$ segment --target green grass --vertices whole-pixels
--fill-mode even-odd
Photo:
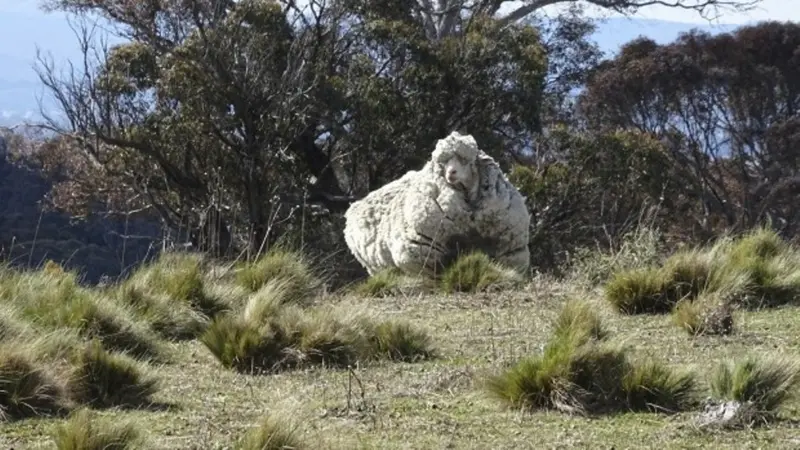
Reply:
[[[767,357],[757,357],[753,355],[748,355],[740,359],[720,364],[711,376],[710,383],[713,396],[721,400],[731,400],[743,403],[750,403],[759,417],[767,419],[775,416],[782,406],[796,394],[800,380],[800,364],[795,360],[789,358]]]
[[[747,448],[757,446],[792,447],[800,408],[792,377],[752,375],[770,370],[730,370],[730,380],[765,379],[778,388],[764,390],[765,383],[732,381],[714,395],[711,383],[696,383],[694,374],[714,374],[721,361],[745,362],[747,356],[800,348],[796,324],[800,316],[800,306],[789,303],[773,309],[737,309],[736,333],[720,338],[686,339],[666,316],[618,314],[601,290],[579,283],[536,276],[528,287],[477,294],[448,295],[438,292],[365,298],[347,291],[333,294],[319,291],[300,302],[284,296],[280,281],[266,281],[255,290],[238,285],[240,265],[231,270],[210,263],[202,265],[203,290],[227,302],[229,309],[210,318],[199,336],[176,339],[154,330],[159,314],[151,315],[117,302],[116,285],[102,291],[86,290],[99,304],[111,303],[116,320],[142,327],[170,357],[169,364],[154,365],[119,354],[117,349],[75,326],[53,326],[25,313],[22,302],[8,301],[14,292],[29,292],[67,274],[0,272],[0,311],[11,332],[0,342],[24,357],[30,370],[17,373],[40,373],[58,392],[59,410],[38,409],[0,424],[0,448],[53,448],[53,429],[67,423],[61,414],[87,405],[99,410],[91,419],[116,424],[136,423],[150,442],[141,448],[261,448],[270,437],[292,432],[299,446],[315,445],[324,448],[520,448],[535,442],[538,447],[596,447],[635,448],[654,441],[667,448]],[[759,428],[706,432],[694,425],[702,407],[697,400],[711,395],[716,398],[771,398],[780,420],[764,420]],[[741,286],[727,281],[714,295],[738,303]],[[717,253],[711,261],[728,254],[734,239],[699,250]],[[262,428],[257,424],[290,417],[302,430],[284,422]],[[776,281],[791,286],[792,272]],[[772,260],[791,256],[791,245]],[[254,365],[264,367],[256,377],[249,374]],[[702,291],[694,300],[700,302],[711,292]],[[771,262],[783,272],[791,265]],[[111,385],[130,387],[115,392]],[[749,277],[743,271],[731,279]],[[163,292],[149,292],[162,300]],[[488,388],[498,381],[494,394]],[[151,406],[176,405],[168,409]]]
[[[551,338],[540,355],[525,358],[503,373],[488,378],[486,388],[491,395],[509,407],[531,410],[542,409],[554,409],[571,413],[598,414],[629,410],[643,410],[665,412],[678,412],[689,408],[695,404],[696,388],[693,374],[688,372],[679,373],[668,367],[654,361],[639,363],[632,360],[629,349],[609,342],[598,316],[593,313],[590,304],[572,301],[566,304],[555,321]]]
[[[64,389],[56,377],[34,358],[27,354],[9,346],[1,346],[0,351],[0,422],[18,420],[31,417],[42,417],[58,415],[64,412],[69,406]]]
[[[121,354],[115,354],[104,349],[99,341],[90,341],[77,355],[73,370],[70,374],[68,388],[71,392],[72,397],[79,402],[96,408],[125,407],[133,408],[145,406],[152,402],[151,396],[158,391],[158,383],[156,379],[145,373],[141,363]]]
[[[144,434],[140,427],[131,422],[120,423],[108,417],[100,417],[86,409],[82,409],[75,412],[65,423],[57,425],[52,433],[52,440],[58,450],[129,450],[144,448]]]
[[[462,292],[474,293],[494,289],[508,289],[520,285],[524,278],[518,273],[495,262],[482,252],[475,251],[460,256],[444,270],[439,283],[442,291],[447,293]]]
[[[239,264],[236,270],[236,280],[239,285],[253,292],[257,291],[272,280],[281,279],[286,283],[286,302],[305,304],[311,301],[321,286],[321,282],[302,253],[283,249],[274,249],[254,261]]]
[[[286,421],[272,416],[262,419],[258,426],[245,433],[243,437],[235,443],[233,449],[238,450],[301,450],[309,447],[304,441],[297,436],[296,427]]]
[[[392,269],[388,269],[375,274],[353,287],[353,294],[371,297],[382,297],[395,295],[401,291],[403,280],[403,273],[397,270]]]
[[[607,301],[619,311],[626,314],[663,314],[671,311],[682,301],[680,316],[691,315],[692,307],[684,302],[692,302],[700,296],[716,293],[724,296],[737,305],[749,309],[778,306],[797,303],[800,299],[800,251],[788,244],[773,232],[762,228],[755,230],[737,238],[723,237],[708,247],[678,252],[671,256],[661,265],[625,270],[615,273],[604,287],[604,294]],[[685,320],[679,320],[680,327],[689,323]]]

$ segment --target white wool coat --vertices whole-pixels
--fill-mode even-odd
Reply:
[[[353,203],[345,214],[344,237],[351,252],[370,274],[389,268],[397,268],[408,274],[435,274],[455,258],[458,252],[480,249],[499,262],[522,272],[528,270],[530,256],[528,247],[530,218],[524,198],[505,176],[492,158],[479,150],[476,162],[478,166],[478,186],[471,199],[467,193],[451,187],[437,171],[433,161],[428,161],[422,169],[409,172]]]

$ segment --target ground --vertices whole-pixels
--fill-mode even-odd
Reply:
[[[800,347],[800,307],[736,313],[737,332],[731,336],[692,338],[669,322],[670,316],[626,316],[617,314],[602,301],[600,291],[582,292],[562,282],[540,280],[519,291],[489,294],[408,296],[381,298],[328,298],[384,316],[407,318],[430,332],[441,356],[422,363],[382,362],[349,370],[316,369],[250,377],[223,368],[198,341],[171,344],[175,361],[153,368],[163,383],[156,400],[168,406],[145,411],[104,411],[104,415],[137,420],[148,433],[152,449],[225,449],[269,412],[292,419],[307,442],[316,448],[346,449],[363,448],[495,448],[653,448],[800,448],[800,402],[793,401],[784,409],[782,421],[752,430],[708,432],[693,427],[693,412],[670,416],[647,413],[626,414],[589,419],[552,412],[525,413],[506,410],[482,391],[481,381],[524,355],[538,352],[549,336],[550,323],[569,296],[581,296],[595,303],[614,339],[621,340],[635,349],[635,355],[652,356],[676,366],[693,368],[703,377],[720,359],[753,353],[796,353]],[[39,419],[0,425],[0,449],[52,448],[50,433],[56,421]]]

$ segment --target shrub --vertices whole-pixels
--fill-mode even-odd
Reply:
[[[52,436],[55,445],[58,450],[130,450],[136,448],[142,448],[143,436],[139,428],[131,422],[119,424],[116,419],[106,418],[98,418],[85,409],[81,409],[75,413],[64,423],[57,426]]]
[[[800,366],[796,361],[783,358],[749,356],[740,361],[721,363],[711,375],[710,384],[713,396],[718,399],[752,404],[758,415],[763,418],[769,418],[775,415],[781,406],[797,393],[797,388],[800,381]]]
[[[69,381],[69,388],[73,397],[80,402],[98,408],[119,406],[126,407],[136,407],[151,403],[150,397],[159,389],[156,380],[144,374],[138,362],[124,355],[111,353],[105,350],[99,341],[91,340],[77,356],[74,368]]]
[[[289,449],[298,450],[308,447],[301,439],[296,436],[296,429],[295,427],[273,417],[267,417],[256,427],[247,432],[234,446],[234,450],[280,450]]]
[[[307,303],[321,285],[304,256],[299,252],[277,249],[269,252],[260,258],[250,263],[244,263],[239,266],[236,277],[239,284],[253,292],[257,291],[271,280],[282,279],[287,283],[286,301],[301,304]]]
[[[8,346],[3,346],[0,350],[0,420],[16,420],[32,417],[57,415],[65,411],[68,407],[64,389],[48,371],[32,357]]]
[[[475,251],[460,256],[452,264],[447,267],[441,277],[440,284],[443,291],[448,293],[459,292],[480,292],[491,288],[500,289],[512,287],[522,282],[522,276],[512,269],[506,268],[490,259],[487,255],[479,251]]]

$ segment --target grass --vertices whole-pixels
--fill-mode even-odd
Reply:
[[[553,332],[541,355],[527,357],[506,371],[488,378],[486,386],[488,392],[506,406],[528,410],[553,409],[571,413],[599,414],[625,410],[642,411],[678,412],[691,408],[696,402],[696,386],[694,376],[691,372],[678,372],[656,361],[640,363],[633,360],[628,349],[606,341],[607,336],[597,315],[593,313],[589,304],[572,301],[566,304],[554,323]]]
[[[697,383],[693,374],[713,374],[722,361],[729,361],[731,379],[747,379],[733,375],[748,355],[800,349],[800,335],[796,332],[800,306],[789,303],[773,309],[738,309],[736,332],[722,339],[686,339],[666,316],[617,314],[600,290],[570,281],[536,277],[527,285],[491,293],[451,295],[436,293],[365,298],[359,295],[315,293],[301,302],[286,299],[278,281],[266,281],[255,290],[239,285],[239,267],[210,276],[211,265],[203,265],[204,291],[225,300],[230,309],[209,318],[201,337],[215,329],[222,337],[214,339],[235,364],[249,365],[235,356],[264,353],[274,362],[288,356],[300,370],[277,370],[257,372],[227,369],[200,338],[173,339],[156,332],[149,316],[126,306],[109,308],[118,321],[143,327],[170,356],[170,364],[150,365],[131,356],[122,358],[115,348],[75,327],[49,326],[24,313],[19,303],[4,301],[1,316],[11,331],[0,343],[12,349],[62,392],[56,396],[76,412],[89,397],[68,388],[78,372],[102,374],[100,380],[119,379],[122,386],[146,386],[149,379],[158,382],[146,395],[122,395],[128,401],[109,401],[105,404],[175,404],[177,408],[106,407],[101,401],[91,419],[98,431],[100,418],[110,424],[134,423],[147,434],[149,448],[256,448],[286,432],[299,440],[295,445],[328,448],[523,448],[536,441],[538,447],[637,448],[655,441],[666,448],[747,448],[758,446],[793,448],[800,403],[793,388],[766,390],[772,398],[781,397],[778,417],[790,420],[769,420],[756,429],[706,433],[693,425],[700,408],[696,400],[713,393],[711,383]],[[0,448],[52,448],[55,428],[68,422],[56,412],[0,423]],[[505,383],[506,398],[524,399],[516,405],[488,394],[486,380],[518,372],[517,384]],[[0,299],[17,286],[37,282],[20,273],[0,273]],[[114,288],[88,292],[94,299],[116,303]],[[266,342],[291,343],[272,350],[261,347]],[[757,392],[757,388],[738,388],[719,392]],[[725,255],[733,241],[717,247],[720,255]],[[79,362],[93,361],[94,370],[83,369]],[[303,429],[280,421],[288,416]],[[736,381],[735,386],[765,385]],[[777,280],[790,286],[792,277]]]
[[[63,388],[54,375],[43,368],[30,356],[7,346],[0,349],[0,421],[12,421],[32,417],[53,416],[62,413],[68,406]]]
[[[460,256],[450,265],[444,271],[439,282],[442,291],[446,293],[463,292],[474,293],[494,289],[508,289],[522,283],[522,276],[512,269],[504,267],[493,261],[485,254],[477,250]]]
[[[73,414],[65,423],[57,425],[52,434],[52,440],[58,450],[131,450],[143,447],[143,434],[140,427],[131,422],[121,423],[107,417],[100,417],[86,409],[81,409]]]
[[[681,251],[669,257],[663,264],[620,271],[614,274],[604,286],[605,299],[617,310],[626,314],[661,314],[670,312],[681,303],[680,311],[676,313],[679,325],[691,331],[694,327],[691,317],[699,314],[700,306],[691,306],[686,302],[693,302],[699,297],[715,294],[722,295],[738,306],[750,309],[779,306],[796,303],[800,300],[800,252],[770,230],[759,228],[737,238],[723,237],[707,247]]]
[[[289,424],[285,421],[272,416],[269,416],[261,420],[258,426],[245,433],[243,437],[234,444],[234,450],[300,450],[308,447],[296,434],[295,426]]]
[[[288,302],[304,304],[310,301],[321,285],[311,266],[302,253],[283,249],[274,249],[254,261],[239,264],[237,268],[236,280],[239,285],[253,292],[257,291],[272,280],[280,279],[286,282],[286,298]]]
[[[752,405],[752,411],[756,413],[758,418],[765,419],[774,418],[782,406],[796,394],[800,380],[800,364],[791,358],[761,357],[747,355],[741,359],[720,364],[711,376],[710,383],[712,393],[716,399],[727,401],[735,401]]]
[[[152,402],[151,397],[158,389],[158,384],[156,379],[147,375],[144,371],[140,363],[124,355],[110,352],[103,348],[99,341],[91,341],[78,353],[73,371],[70,375],[68,387],[73,397],[83,404],[89,405],[95,408],[126,407],[134,408],[145,406]]]
[[[247,373],[273,372],[285,369],[318,365],[343,367],[358,361],[365,362],[377,358],[411,361],[432,356],[434,352],[429,338],[425,333],[408,324],[389,321],[378,323],[367,317],[347,314],[329,307],[319,307],[312,309],[303,309],[293,305],[285,306],[269,303],[270,307],[256,307],[250,303],[242,316],[227,315],[214,321],[200,340],[224,367]]]

